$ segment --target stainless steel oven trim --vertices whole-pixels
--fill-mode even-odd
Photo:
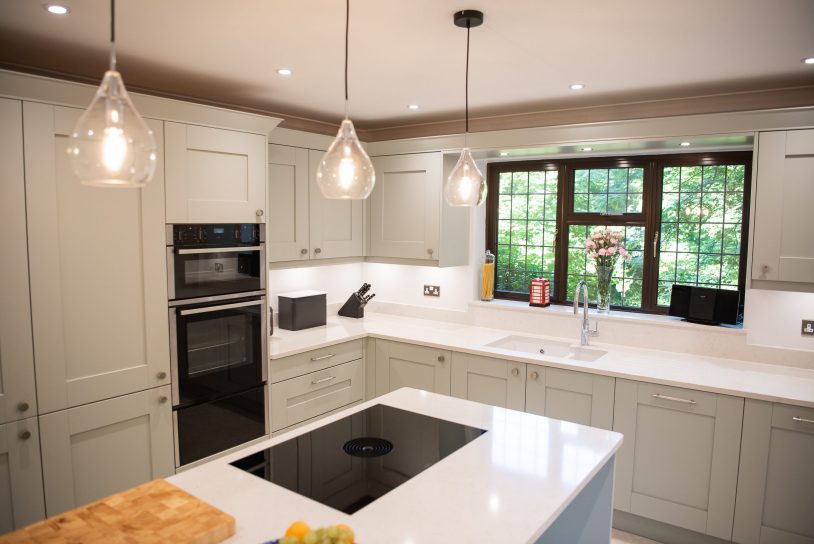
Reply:
[[[169,329],[171,352],[170,351],[171,365],[171,388],[172,404],[175,408],[180,402],[179,387],[178,360],[177,329],[177,309],[171,307],[169,310]],[[176,437],[177,435],[177,427],[176,429]]]
[[[260,266],[261,270],[260,277],[260,288],[264,290],[266,289],[267,272],[268,264],[266,260],[266,252],[265,243],[260,243]],[[266,229],[261,229],[261,240],[263,240],[263,233]]]
[[[166,257],[167,267],[167,279],[168,299],[170,300],[175,299],[176,294],[175,291],[175,265],[173,253],[173,249],[171,246],[167,248]],[[169,232],[171,233],[171,229]]]
[[[187,249],[175,249],[175,253],[180,255],[197,254],[224,253],[232,253],[241,252],[260,251],[262,254],[263,246],[257,245],[259,246],[236,246],[197,248]]]
[[[268,343],[269,339],[268,322],[269,313],[265,295],[261,299],[261,355],[262,359],[261,366],[261,378],[264,383],[268,383],[268,368],[269,364],[268,353]],[[265,413],[269,413],[267,409]]]
[[[188,299],[172,300],[168,302],[168,307],[173,307],[207,303],[232,300],[236,299],[263,296],[266,294],[264,290],[258,290],[256,291],[252,291],[222,295],[215,295],[207,297],[203,297]]]
[[[259,300],[227,304],[212,306],[179,310],[179,314],[182,316],[209,313],[229,309],[254,306],[261,305],[261,306],[265,304],[265,297],[263,297]]]

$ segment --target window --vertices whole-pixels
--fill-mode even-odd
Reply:
[[[585,238],[597,227],[619,230],[632,259],[616,263],[611,303],[614,308],[665,313],[673,283],[743,290],[745,278],[745,238],[747,230],[751,153],[724,153],[492,163],[488,165],[489,196],[487,202],[487,248],[496,253],[496,297],[527,300],[530,279],[543,276],[551,280],[554,301],[569,302],[579,280],[587,281],[593,299],[596,292],[595,269],[583,250]]]

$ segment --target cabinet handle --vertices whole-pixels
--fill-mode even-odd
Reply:
[[[532,380],[537,380],[539,377],[539,373],[536,371],[532,371],[529,376]]]
[[[319,253],[320,255],[322,251],[320,247],[314,249],[314,253],[318,255]]]
[[[792,419],[793,421],[801,423],[805,423],[814,424],[814,420],[796,416],[793,416]]]
[[[671,401],[680,403],[684,404],[693,405],[697,404],[697,402],[693,400],[670,396],[657,393],[651,396],[656,399]]]
[[[264,211],[262,209],[258,209],[257,211],[256,209],[256,216],[258,217],[262,217],[264,215]]]
[[[313,380],[312,380],[311,384],[316,385],[334,380],[337,377],[333,376],[329,376],[324,378]]]
[[[315,357],[311,357],[310,360],[313,362],[329,359],[335,356],[336,355],[332,353],[328,353],[328,354],[320,356]]]
[[[158,380],[162,380],[166,379],[167,375],[167,373],[163,371],[161,371],[157,373],[156,376]]]
[[[445,357],[444,355],[440,355],[437,357],[437,361],[441,363],[443,363],[445,361]]]
[[[514,376],[518,376],[519,374],[519,369],[515,367],[511,369],[511,375]]]
[[[17,407],[18,411],[23,412],[24,412],[28,411],[30,407],[28,403],[23,401],[23,402],[18,403]]]
[[[308,253],[308,249],[304,248],[303,247],[300,251],[301,256],[302,255],[306,255]]]
[[[434,252],[434,250],[432,249],[427,249],[427,253],[431,258]]]
[[[20,432],[18,436],[20,440],[24,441],[30,439],[31,435],[31,432],[27,430]]]
[[[164,404],[168,401],[168,397],[166,396],[161,396],[157,399],[160,404]]]

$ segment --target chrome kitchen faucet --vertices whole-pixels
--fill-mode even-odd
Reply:
[[[588,346],[590,337],[594,337],[598,336],[598,320],[595,329],[591,330],[590,328],[588,315],[589,291],[586,282],[583,280],[577,284],[573,299],[573,310],[575,315],[577,315],[578,311],[580,296],[580,290],[582,291],[583,299],[583,317],[581,326],[580,341],[581,346]]]

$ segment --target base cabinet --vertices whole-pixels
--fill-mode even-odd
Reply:
[[[611,430],[613,425],[615,379],[610,377],[529,364],[527,369],[525,410],[530,413],[589,426]]]
[[[814,544],[814,427],[814,409],[777,404],[749,399],[745,403],[733,541],[742,544]]]
[[[526,383],[526,364],[486,357],[453,352],[452,356],[451,381],[451,392],[452,396],[496,406],[522,411],[525,405]]]
[[[613,430],[624,434],[624,442],[617,457],[616,482],[614,506],[620,510],[726,540],[731,540],[735,503],[744,399],[703,392],[618,379],[616,383],[616,392]]]
[[[377,340],[375,349],[376,355],[376,396],[384,394],[402,387],[410,387],[441,394],[450,395],[451,391],[450,386],[451,375],[450,366],[450,352],[446,350],[384,340]]]
[[[37,418],[33,417],[0,426],[0,535],[40,520],[45,517],[45,507],[43,494],[39,436]]]
[[[47,513],[48,517],[154,479],[166,477],[174,473],[173,425],[169,385],[45,415],[39,418],[42,447],[42,467]]]

